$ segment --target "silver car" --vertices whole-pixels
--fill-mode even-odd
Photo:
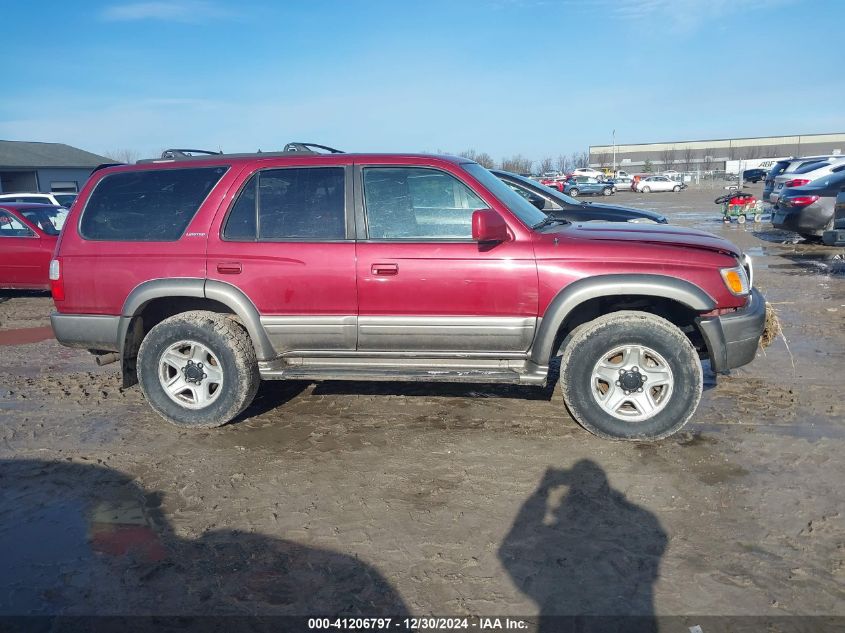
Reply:
[[[807,185],[818,179],[830,174],[839,166],[845,163],[845,156],[838,157],[830,157],[809,162],[790,172],[785,172],[780,175],[775,177],[772,191],[769,197],[771,203],[776,204],[784,188],[799,187]]]

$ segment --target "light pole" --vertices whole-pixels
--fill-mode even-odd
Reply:
[[[615,176],[616,172],[616,157],[615,134],[615,128],[612,131],[612,156],[613,154],[612,163],[612,175]]]

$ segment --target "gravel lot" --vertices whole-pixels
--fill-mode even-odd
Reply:
[[[168,425],[148,409],[137,387],[121,391],[116,364],[99,368],[85,351],[65,349],[49,338],[50,297],[35,293],[0,292],[0,562],[0,614],[34,613],[439,614],[532,616],[538,614],[845,615],[845,402],[842,376],[845,354],[845,250],[801,243],[767,224],[723,225],[712,199],[722,191],[687,191],[677,194],[617,194],[612,201],[660,210],[676,224],[709,230],[733,240],[754,257],[758,285],[778,310],[785,334],[751,364],[726,376],[708,376],[700,411],[681,434],[655,444],[616,443],[593,438],[567,416],[557,388],[355,383],[264,383],[256,401],[240,421],[217,430],[187,433]]]

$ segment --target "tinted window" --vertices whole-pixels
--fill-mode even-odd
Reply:
[[[62,194],[54,193],[53,196],[59,204],[68,208],[70,207],[75,200],[78,194]]]
[[[805,164],[793,173],[800,174],[807,173],[823,167],[829,164],[827,161],[819,161]]]
[[[318,168],[297,168],[266,170],[252,176],[242,190],[229,215],[223,234],[225,239],[243,241],[262,240],[332,240],[345,238],[345,176],[343,167],[322,167]]]
[[[225,166],[182,169],[164,169],[118,173],[106,176],[99,182],[87,203],[81,220],[80,233],[85,239],[115,241],[174,241],[179,239],[207,196],[226,171]]]
[[[449,174],[432,169],[418,168],[365,168],[364,173],[364,189],[366,204],[369,237],[373,239],[428,239],[433,238],[472,239],[472,212],[488,206],[464,184]],[[508,191],[526,204],[530,204],[494,177]]]
[[[791,162],[787,159],[786,161],[779,161],[775,163],[768,173],[767,178],[772,179],[784,172],[787,167]]]

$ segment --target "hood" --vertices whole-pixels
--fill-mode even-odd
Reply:
[[[590,202],[584,201],[583,204],[585,209],[597,209],[605,211],[617,212],[627,214],[638,217],[643,217],[651,219],[657,222],[665,221],[665,216],[657,212],[651,210],[634,208],[596,202]]]
[[[705,231],[668,225],[620,223],[592,223],[577,223],[562,226],[554,233],[558,236],[585,240],[651,243],[672,246],[702,249],[741,257],[741,250],[730,242]]]

